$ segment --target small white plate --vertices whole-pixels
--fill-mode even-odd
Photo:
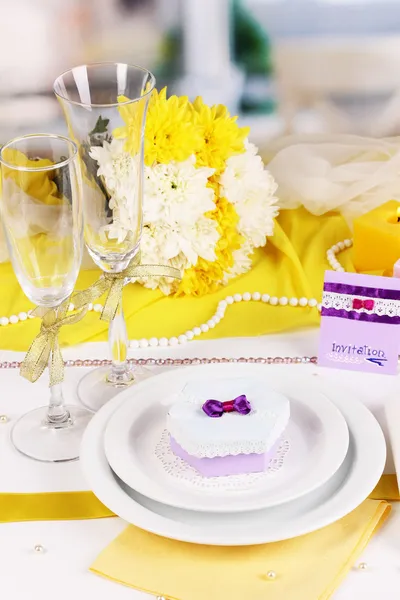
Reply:
[[[272,389],[271,377],[265,371],[262,378],[242,374],[248,365],[201,365],[189,374],[189,369],[177,371],[173,382],[166,386],[162,375],[151,378],[145,389],[140,386],[131,389],[129,397],[111,418],[105,432],[105,451],[109,464],[121,480],[141,494],[161,503],[188,510],[212,512],[239,512],[270,507],[294,500],[318,488],[330,479],[344,461],[349,445],[348,425],[337,407],[319,392],[299,388],[296,381],[284,380],[274,381],[274,389],[290,398],[291,417],[283,438],[290,449],[283,459],[282,467],[278,470],[262,474],[207,479],[197,474],[180,459],[174,460],[165,431],[167,413],[185,384],[193,382],[193,378],[208,381],[225,379],[241,381],[240,389],[253,389],[262,386],[264,390]],[[238,367],[242,375],[238,380]],[[169,456],[165,462],[164,456],[167,452]],[[195,474],[190,480],[191,472]]]
[[[344,462],[333,478],[315,492],[279,507],[235,514],[203,513],[178,509],[157,503],[142,496],[133,490],[126,491],[120,484],[108,463],[105,453],[103,436],[110,417],[131,393],[127,390],[110,401],[93,417],[85,433],[81,449],[81,464],[88,484],[98,498],[111,510],[128,522],[157,535],[192,543],[233,546],[268,543],[291,538],[312,532],[338,520],[356,508],[374,489],[383,471],[386,458],[386,447],[383,434],[376,420],[365,406],[351,398],[340,395],[335,395],[335,403],[345,417],[349,428],[350,440],[349,452]],[[294,379],[303,389],[312,388],[310,377],[298,376],[297,367],[284,366],[284,370],[269,366],[267,372],[269,376],[278,374]],[[167,390],[177,377],[182,377],[182,372],[171,371],[160,376]],[[263,372],[256,369],[249,373],[256,376]],[[195,368],[187,368],[187,375],[192,375]],[[145,387],[151,380],[138,384]]]

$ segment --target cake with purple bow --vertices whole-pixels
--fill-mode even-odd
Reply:
[[[290,417],[290,404],[288,398],[279,393],[267,388],[266,382],[262,380],[240,378],[236,379],[192,382],[185,387],[169,411],[166,425],[170,435],[170,443],[173,453],[188,463],[206,477],[224,476],[265,471],[276,454]]]

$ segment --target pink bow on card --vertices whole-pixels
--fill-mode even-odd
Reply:
[[[358,298],[354,298],[352,304],[353,309],[359,310],[360,309],[364,309],[369,311],[373,310],[374,306],[374,300],[370,299],[363,300]]]

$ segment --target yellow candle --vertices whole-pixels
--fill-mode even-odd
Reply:
[[[392,200],[361,216],[354,220],[354,233],[353,260],[356,270],[361,272],[393,269],[393,265],[400,257],[400,223],[397,218],[400,218],[400,203],[396,201]]]

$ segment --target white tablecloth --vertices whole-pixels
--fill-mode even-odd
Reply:
[[[85,521],[11,523],[0,525],[0,598],[7,600],[63,600],[91,598],[98,600],[144,599],[148,596],[102,579],[88,572],[88,567],[100,551],[127,526],[120,518]],[[20,378],[17,370],[0,370],[0,414],[6,414],[10,419],[9,423],[0,426],[0,492],[28,492],[74,490],[88,489],[77,462],[58,465],[38,463],[23,457],[12,448],[9,439],[9,431],[15,418],[30,409],[48,402],[48,393],[46,377],[34,385]],[[354,568],[334,596],[334,600],[378,600],[397,597],[400,586],[400,506],[394,504],[390,518],[368,546],[360,560],[368,563],[369,567],[365,572]],[[191,342],[185,346],[163,349],[159,348],[132,352],[130,356],[222,357],[315,355],[317,347],[317,330],[275,336]],[[389,398],[397,395],[400,402],[400,381],[398,377],[368,375],[325,369],[318,373],[328,382],[339,382],[348,388],[372,410],[387,433],[387,426],[384,407]],[[107,344],[89,344],[64,351],[64,358],[107,358]],[[70,401],[77,401],[75,391],[78,380],[86,370],[82,368],[67,368],[64,396]],[[22,359],[20,354],[0,350],[0,361]],[[391,452],[389,448],[386,472],[394,472]],[[37,555],[33,549],[36,544],[44,545],[45,552]],[[316,372],[315,366],[299,366]]]

